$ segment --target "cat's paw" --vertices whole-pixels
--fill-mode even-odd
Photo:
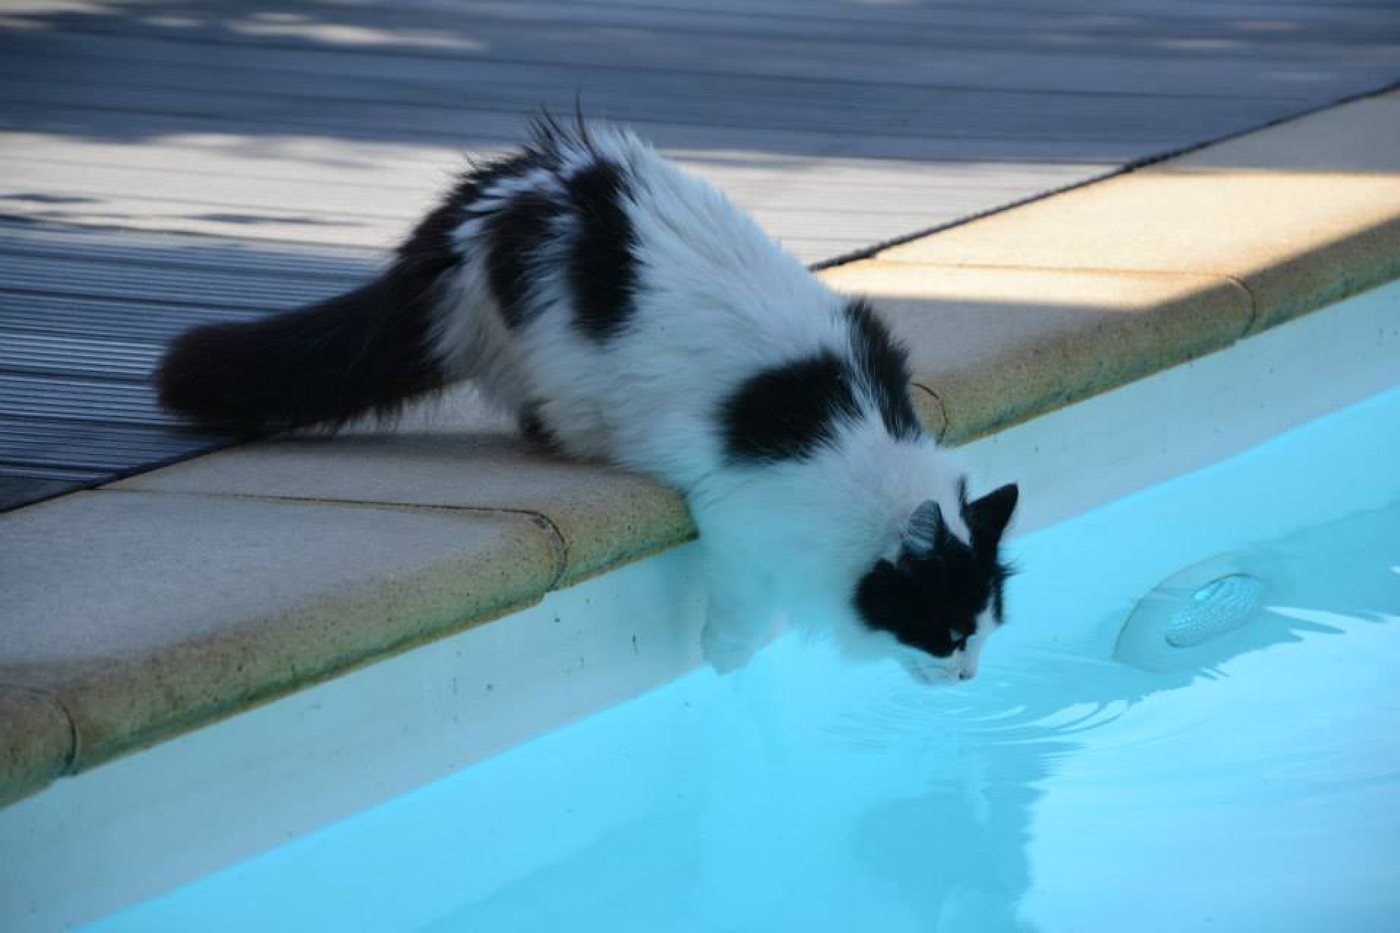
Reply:
[[[746,640],[734,637],[713,625],[706,625],[702,633],[701,642],[704,659],[719,675],[723,676],[745,666],[752,657],[755,651],[754,646]]]

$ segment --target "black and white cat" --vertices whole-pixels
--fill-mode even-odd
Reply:
[[[687,174],[625,130],[583,126],[567,130],[546,119],[522,152],[467,171],[445,200],[416,227],[381,277],[345,295],[258,321],[198,327],[173,341],[157,376],[162,404],[199,422],[259,429],[342,422],[366,412],[391,413],[406,399],[470,378],[488,399],[519,415],[522,431],[578,458],[599,458],[652,476],[685,492],[699,528],[710,596],[702,648],[720,672],[744,664],[782,611],[797,628],[829,633],[853,657],[895,656],[921,682],[940,683],[973,677],[987,635],[1001,624],[1005,569],[997,552],[1018,498],[1013,484],[969,502],[964,476],[919,426],[909,398],[906,356],[865,301],[834,294],[709,184]]]

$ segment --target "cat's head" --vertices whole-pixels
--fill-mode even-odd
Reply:
[[[929,684],[957,683],[976,674],[980,652],[989,634],[1002,624],[1003,584],[1009,573],[999,556],[1000,542],[1017,503],[1018,486],[1009,484],[969,503],[963,486],[958,487],[958,520],[950,522],[936,501],[925,501],[912,513],[899,541],[857,580],[853,601],[857,616],[883,654],[893,655],[916,679]]]

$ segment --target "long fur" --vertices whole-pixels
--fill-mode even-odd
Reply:
[[[706,552],[711,600],[705,650],[721,670],[743,662],[779,610],[802,626],[831,632],[855,654],[895,654],[924,680],[966,676],[1001,604],[996,545],[1011,513],[978,516],[979,503],[966,501],[962,475],[919,426],[908,397],[906,357],[866,302],[832,292],[709,184],[683,172],[627,131],[598,127],[565,129],[546,119],[530,145],[514,156],[470,169],[438,208],[417,227],[379,279],[340,298],[257,322],[201,328],[173,342],[157,375],[163,404],[196,420],[259,427],[340,423],[360,413],[391,411],[404,400],[461,379],[472,379],[489,399],[519,415],[524,429],[576,457],[601,458],[659,478],[688,495]],[[983,594],[953,616],[930,605],[935,559],[975,577],[960,592]],[[915,538],[935,539],[926,517],[937,514],[946,553],[908,550],[911,517],[930,501]],[[939,656],[936,646],[959,640],[964,646]],[[946,640],[927,638],[931,625],[950,634]]]

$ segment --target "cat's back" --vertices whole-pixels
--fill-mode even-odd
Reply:
[[[553,131],[538,148],[548,169],[503,187],[516,188],[527,209],[548,210],[552,244],[539,244],[535,271],[542,298],[562,305],[560,321],[603,353],[636,340],[682,334],[691,352],[735,353],[735,338],[743,336],[749,353],[790,352],[818,338],[834,336],[838,329],[825,328],[843,303],[745,213],[708,182],[681,168],[625,129],[602,125],[572,132]]]
[[[469,227],[476,235],[483,267],[503,316],[515,333],[546,418],[560,433],[577,432],[576,449],[599,452],[684,485],[691,477],[713,470],[724,461],[722,411],[725,402],[759,375],[824,353],[845,359],[852,355],[848,300],[834,294],[713,186],[673,164],[627,130],[592,125],[569,133],[550,126],[528,152],[485,183]]]

